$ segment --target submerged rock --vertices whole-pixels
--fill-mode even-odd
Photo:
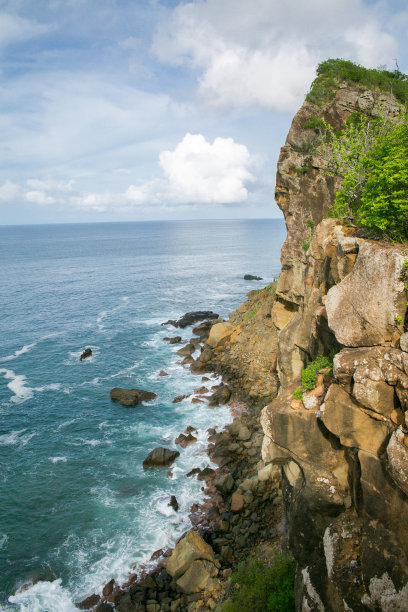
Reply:
[[[175,344],[180,343],[182,339],[181,336],[177,336],[175,337],[165,337],[163,340],[168,342],[170,344]]]
[[[157,447],[150,452],[143,462],[143,468],[158,468],[169,467],[173,464],[175,460],[180,454],[180,452],[169,449],[162,447]]]
[[[168,504],[168,506],[170,506],[177,512],[179,509],[179,505],[176,496],[172,495]]]
[[[209,319],[213,320],[218,318],[219,315],[211,311],[195,311],[184,314],[180,319],[176,320],[169,320],[161,325],[172,325],[178,328],[184,328],[202,320]]]
[[[249,274],[245,274],[244,276],[244,280],[263,280],[263,278],[261,277]]]
[[[155,393],[147,391],[137,389],[133,389],[113,388],[110,392],[110,396],[112,400],[117,401],[121,404],[125,406],[133,406],[138,404],[141,402],[150,401],[157,397]]]
[[[81,361],[92,356],[92,350],[89,348],[88,348],[84,350],[80,357],[80,361]]]

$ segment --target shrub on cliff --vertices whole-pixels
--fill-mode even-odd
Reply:
[[[408,239],[408,128],[406,119],[389,117],[385,112],[380,116],[375,118],[357,114],[351,115],[344,129],[337,134],[327,123],[323,140],[318,150],[325,163],[327,173],[344,178],[342,184],[335,197],[335,202],[328,216],[339,218],[369,228],[385,238],[404,241]]]
[[[231,575],[231,582],[235,585],[236,591],[222,608],[222,612],[241,612],[245,611],[258,612],[295,612],[294,591],[295,563],[294,558],[287,556],[277,556],[269,566],[261,562],[253,560],[239,566],[237,570]]]
[[[398,68],[392,72],[381,68],[375,69],[369,69],[347,60],[336,58],[338,59],[329,59],[319,64],[317,71],[317,75],[306,98],[310,102],[321,105],[333,98],[340,83],[345,82],[362,89],[378,89],[387,93],[391,93],[401,102],[405,104],[408,102],[408,76],[400,72]]]

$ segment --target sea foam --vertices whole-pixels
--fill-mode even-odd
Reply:
[[[3,374],[5,379],[12,380],[6,386],[12,391],[14,395],[10,399],[11,402],[19,403],[31,398],[34,390],[26,385],[27,380],[25,375],[16,375],[14,371],[2,368],[0,370],[0,374]]]
[[[16,359],[23,354],[27,353],[38,343],[33,343],[31,344],[25,345],[20,349],[16,350],[13,354],[3,357],[0,358],[0,362],[5,362]]]

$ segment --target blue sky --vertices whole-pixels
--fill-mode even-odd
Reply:
[[[194,0],[187,2],[161,0],[0,0],[0,120],[2,136],[0,146],[0,224],[141,220],[160,219],[274,217],[281,216],[273,200],[276,161],[292,119],[314,77],[316,64],[329,57],[344,57],[368,66],[395,68],[395,57],[402,72],[408,72],[408,7],[404,1],[340,0]]]

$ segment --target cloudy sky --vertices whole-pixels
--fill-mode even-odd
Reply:
[[[371,67],[384,66],[394,70],[396,57],[401,70],[408,73],[408,8],[405,0],[98,0],[0,0],[0,128],[0,224],[162,219],[275,217],[281,215],[273,201],[276,160],[293,116],[313,80],[317,63],[329,57],[344,57]]]

